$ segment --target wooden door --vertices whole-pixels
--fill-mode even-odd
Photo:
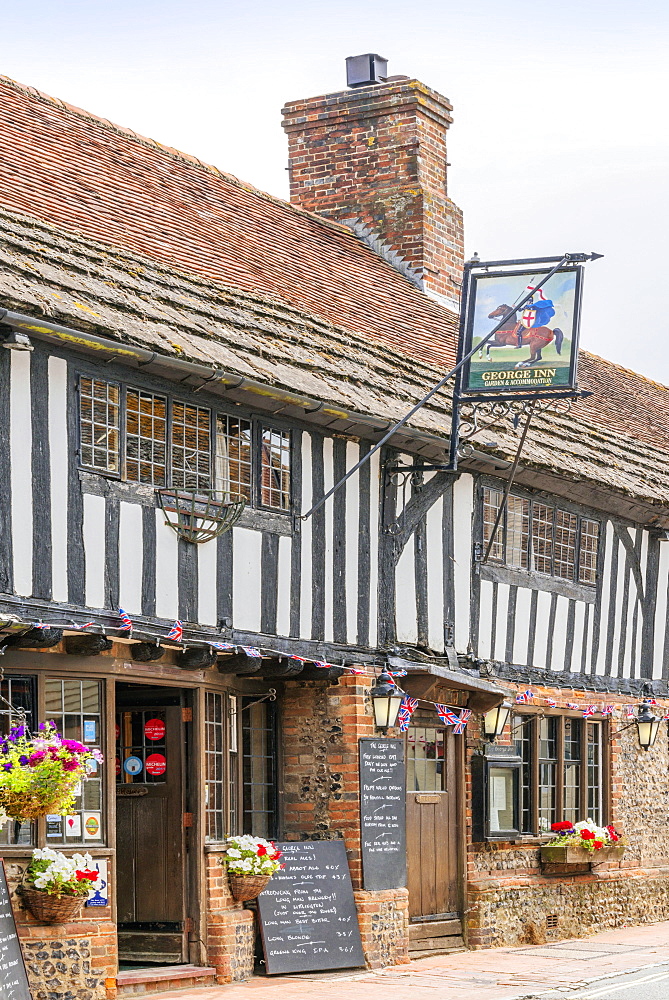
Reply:
[[[117,716],[117,899],[119,959],[168,964],[186,961],[186,933],[185,867],[182,709],[178,706],[144,706],[136,709],[122,709]]]
[[[457,804],[455,741],[451,731],[427,723],[423,725],[419,721],[407,731],[407,857],[409,900],[409,914],[411,918],[422,917],[451,916],[459,911],[458,875]]]

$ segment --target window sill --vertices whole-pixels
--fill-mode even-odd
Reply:
[[[591,604],[595,604],[597,593],[597,586],[592,586],[573,583],[569,581],[539,573],[531,570],[516,569],[487,563],[479,566],[481,579],[494,583],[499,583],[556,594],[571,599]]]

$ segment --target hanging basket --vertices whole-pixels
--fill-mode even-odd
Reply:
[[[36,889],[24,881],[21,886],[20,893],[26,907],[39,922],[48,924],[57,923],[65,923],[77,916],[87,897],[86,895],[52,895],[44,891]]]
[[[196,492],[173,488],[159,488],[156,492],[167,523],[180,537],[189,542],[197,544],[209,541],[230,530],[240,517],[246,505],[246,500],[244,496],[216,490]]]
[[[245,901],[255,899],[265,888],[271,879],[272,875],[239,875],[228,873],[231,894],[236,901]]]
[[[9,818],[21,821],[37,819],[42,816],[61,812],[63,798],[60,794],[56,799],[45,803],[43,799],[28,792],[16,792],[6,787],[0,790],[0,810],[4,811]]]

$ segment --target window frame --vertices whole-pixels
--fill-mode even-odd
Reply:
[[[268,415],[231,412],[208,402],[192,401],[157,385],[149,385],[139,380],[127,381],[113,376],[102,378],[97,373],[78,370],[75,379],[75,407],[77,438],[77,465],[82,472],[121,482],[132,486],[154,490],[163,489],[187,489],[181,486],[174,487],[174,406],[208,410],[209,452],[209,490],[215,490],[217,479],[217,422],[219,415],[226,419],[235,419],[250,424],[251,434],[250,474],[248,507],[279,515],[292,515],[294,500],[294,456],[295,438],[291,426]],[[164,484],[148,483],[128,478],[128,444],[127,421],[128,417],[127,398],[128,390],[163,398],[166,404],[165,431],[165,480]],[[118,471],[112,471],[84,463],[82,433],[82,380],[96,381],[117,387],[119,393],[118,414],[119,418],[118,439]],[[286,497],[286,506],[275,506],[263,502],[263,435],[267,431],[287,437],[287,452],[289,461],[287,491],[281,495]]]
[[[578,761],[580,768],[579,797],[577,821],[587,819],[591,813],[589,807],[588,726],[596,724],[599,728],[599,825],[605,825],[610,822],[611,787],[611,767],[609,737],[610,721],[600,715],[584,718],[581,713],[547,711],[542,714],[523,710],[517,705],[511,717],[511,738],[515,747],[521,737],[525,739],[529,750],[529,762],[524,757],[522,747],[518,749],[525,768],[529,764],[529,804],[526,800],[528,790],[521,773],[519,796],[519,814],[521,818],[521,838],[532,838],[552,836],[549,823],[542,828],[540,816],[540,767],[542,759],[540,755],[540,728],[542,719],[556,719],[555,782],[553,787],[554,821],[565,819],[565,764],[570,762],[565,757],[565,720],[580,721],[579,737],[580,753]],[[530,823],[526,824],[522,818],[529,814]],[[523,732],[518,731],[521,719]]]
[[[507,505],[486,565],[518,573],[535,575],[541,579],[576,588],[585,588],[593,594],[600,583],[602,575],[602,561],[605,534],[603,517],[557,497],[547,497],[517,488],[510,493],[509,498],[528,504],[527,521],[527,539],[524,551],[526,565],[518,565],[509,561],[509,510]],[[557,513],[576,518],[573,570],[572,577],[558,575],[555,570],[558,559],[556,553]],[[536,561],[540,557],[536,554],[533,530],[535,505],[548,508],[552,511],[550,543],[551,551],[550,558],[551,572],[536,568]],[[484,479],[479,485],[478,514],[480,545],[479,561],[488,547],[485,513],[488,505],[486,490],[504,495],[505,484]],[[583,539],[586,525],[597,524],[597,549],[594,561],[594,581],[581,580],[583,547]],[[501,547],[501,557],[494,554]]]

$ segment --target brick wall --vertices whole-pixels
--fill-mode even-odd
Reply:
[[[474,948],[504,946],[584,935],[594,930],[669,919],[669,740],[663,724],[655,746],[648,753],[639,748],[635,726],[614,737],[610,743],[611,775],[610,821],[630,839],[623,861],[604,864],[574,875],[567,868],[560,875],[542,874],[538,838],[515,843],[471,843],[471,785],[468,776],[467,799],[467,943]],[[609,725],[612,732],[623,728],[629,720],[620,720],[621,696],[532,686],[538,708],[547,696],[564,708],[566,701],[584,706],[593,703],[612,702],[617,713]],[[479,718],[473,718],[467,733],[468,762],[480,746]],[[659,705],[656,712],[664,716],[668,708]]]
[[[344,839],[355,896],[364,953],[369,966],[375,968],[407,961],[408,894],[404,888],[373,893],[362,889],[361,843],[360,838],[359,739],[376,735],[369,695],[371,678],[345,674],[336,684],[327,685],[320,682],[288,681],[285,686],[282,726],[284,745],[284,826],[289,840]]]
[[[33,1000],[106,1000],[114,995],[117,962],[116,925],[111,921],[111,907],[82,908],[79,916],[65,924],[44,925],[39,923],[23,906],[21,895],[16,891],[29,857],[24,859],[5,859],[7,879],[31,989]]]
[[[444,97],[415,80],[405,80],[289,103],[283,110],[283,125],[289,137],[289,166],[291,202],[331,218],[360,220],[422,280],[425,288],[457,304],[463,257],[463,234],[462,213],[447,196],[446,132],[451,122],[451,105]]]
[[[237,982],[247,979],[254,973],[255,917],[253,912],[244,908],[242,903],[236,902],[230,894],[226,870],[221,864],[222,854],[212,852],[206,854],[207,932],[207,959],[210,966],[216,968],[217,981],[221,983]]]

